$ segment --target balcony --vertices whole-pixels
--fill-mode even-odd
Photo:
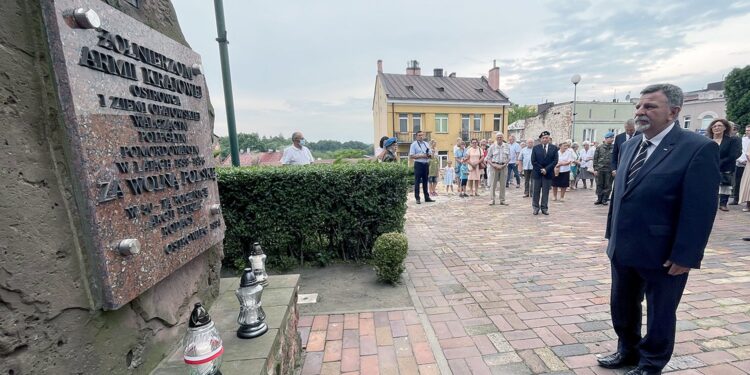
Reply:
[[[398,139],[398,143],[402,144],[405,143],[411,143],[415,141],[416,141],[416,132],[396,132],[394,136]],[[425,130],[424,135],[424,141],[429,141],[431,138],[431,132],[426,132]]]
[[[461,135],[462,140],[468,143],[470,140],[475,138],[479,140],[486,139],[493,139],[493,131],[463,131],[462,130]]]

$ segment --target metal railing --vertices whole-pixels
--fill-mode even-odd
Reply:
[[[462,140],[468,143],[471,139],[475,138],[479,140],[484,139],[492,139],[493,135],[493,131],[463,131],[462,133],[461,131],[461,136]]]
[[[398,143],[411,143],[415,141],[416,139],[416,132],[397,132],[394,136],[398,139]],[[431,132],[423,132],[424,134],[424,141],[429,141],[431,138]]]

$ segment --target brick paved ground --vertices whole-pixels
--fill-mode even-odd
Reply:
[[[407,374],[428,373],[479,374],[622,374],[597,367],[595,354],[612,351],[615,346],[608,305],[610,278],[603,236],[606,208],[593,206],[594,192],[579,190],[568,194],[564,203],[550,202],[550,216],[532,216],[528,198],[522,198],[520,190],[511,187],[508,192],[509,206],[488,206],[489,197],[458,198],[454,195],[439,194],[437,203],[417,205],[410,197],[406,228],[410,244],[406,280],[415,303],[415,310],[384,313],[306,317],[301,320],[301,332],[308,351],[302,374],[358,372],[362,374]],[[677,343],[674,356],[667,370],[674,374],[750,374],[750,243],[738,240],[738,233],[750,229],[750,216],[731,205],[732,212],[719,212],[702,270],[692,271],[679,313]]]

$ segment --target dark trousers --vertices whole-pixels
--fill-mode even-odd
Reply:
[[[414,173],[415,177],[414,190],[415,199],[420,200],[420,196],[419,187],[420,181],[423,185],[423,190],[425,199],[429,199],[430,197],[428,193],[428,181],[429,163],[414,162]]]
[[[550,187],[551,189],[552,180],[547,178],[540,178],[534,177],[532,182],[533,186],[531,187],[533,192],[532,201],[532,208],[537,209],[548,210],[548,202]]]
[[[733,186],[732,196],[734,199],[734,203],[738,203],[739,197],[739,191],[741,179],[744,171],[745,167],[736,167],[735,174],[735,178]]]
[[[524,177],[524,195],[530,195],[530,186],[532,183],[532,174],[533,170],[525,170],[523,171]]]
[[[607,170],[597,171],[596,180],[596,186],[597,200],[604,202],[608,201],[610,196],[613,181],[613,177],[611,171]]]
[[[637,352],[641,355],[639,365],[651,370],[660,370],[666,366],[673,352],[676,328],[676,312],[689,275],[668,276],[668,268],[656,269],[643,269],[618,265],[614,259],[611,266],[612,280],[610,303],[613,327],[618,337],[618,351],[627,355]],[[641,336],[642,309],[641,305],[645,295],[647,305],[647,330],[645,338]]]
[[[514,175],[515,173],[516,184],[520,186],[520,177],[517,163],[509,163],[508,166],[508,173],[507,178],[505,182],[507,186],[510,181],[511,181],[513,173]]]

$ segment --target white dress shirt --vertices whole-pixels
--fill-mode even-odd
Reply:
[[[302,146],[298,149],[293,145],[286,148],[283,153],[282,159],[281,161],[283,165],[305,165],[313,163],[314,159],[310,151],[306,146]]]
[[[656,149],[660,143],[672,129],[674,126],[674,121],[672,124],[652,138],[651,139],[647,139],[644,133],[644,140],[649,140],[651,144],[646,151],[647,155],[645,160],[647,160]],[[636,150],[636,156],[638,151]],[[639,147],[640,150],[640,144]]]

